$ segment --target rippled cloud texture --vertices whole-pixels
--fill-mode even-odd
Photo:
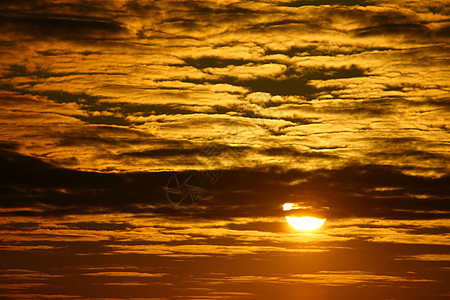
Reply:
[[[0,165],[3,176],[0,186],[1,241],[0,298],[13,299],[435,299],[449,297],[449,124],[449,70],[450,8],[447,1],[309,0],[239,1],[159,1],[7,0],[0,2]],[[302,232],[288,226],[281,206],[285,203],[329,203],[326,225],[316,231]],[[173,207],[169,192],[179,173],[196,179],[198,205],[184,209]]]

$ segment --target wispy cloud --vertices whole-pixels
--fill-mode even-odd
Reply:
[[[3,139],[21,144],[20,151],[69,167],[101,171],[165,171],[203,168],[202,164],[185,158],[175,150],[165,155],[173,159],[125,159],[122,153],[148,153],[150,144],[159,151],[166,148],[156,141],[169,138],[180,143],[192,141],[200,148],[213,140],[217,143],[231,144],[220,134],[230,126],[241,129],[235,136],[240,146],[252,149],[252,154],[224,164],[221,168],[252,167],[259,165],[309,169],[329,167],[337,168],[347,163],[362,162],[372,159],[371,163],[404,167],[406,172],[437,177],[447,172],[445,146],[448,118],[446,111],[448,92],[445,65],[448,24],[444,3],[400,3],[336,1],[253,2],[248,5],[238,2],[220,2],[199,1],[195,3],[130,1],[101,3],[36,1],[21,5],[9,1],[2,4],[4,17],[1,24],[5,46],[1,63],[2,89],[9,90],[8,105],[1,110],[6,119],[28,118],[21,123],[23,132],[35,132],[25,140],[12,123],[3,128]],[[292,153],[304,151],[300,162],[261,149],[276,148],[282,142]],[[420,143],[412,153],[408,147],[393,147],[389,138],[393,137],[414,138]],[[252,102],[248,95],[264,92],[270,101]],[[102,148],[89,145],[94,130],[103,142]],[[329,148],[325,155],[319,157],[313,147]],[[419,168],[415,163],[419,154],[427,163]],[[122,130],[119,139],[105,129]],[[64,135],[64,143],[57,142]],[[375,139],[377,154],[373,151]]]

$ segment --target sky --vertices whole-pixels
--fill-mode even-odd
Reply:
[[[449,79],[450,3],[444,0],[249,0],[183,1],[161,0],[4,0],[0,2],[0,276],[0,299],[448,299],[450,295],[450,164],[450,92]],[[289,225],[285,216],[307,216],[327,219],[324,225],[312,231],[301,231]],[[295,210],[283,210],[284,203],[291,203]]]

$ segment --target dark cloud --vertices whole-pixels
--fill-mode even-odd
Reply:
[[[210,68],[223,68],[231,65],[236,66],[244,65],[252,62],[251,60],[241,59],[235,59],[225,58],[217,56],[202,56],[197,58],[192,57],[182,58],[187,65],[192,66],[199,69]]]
[[[38,69],[32,71],[28,70],[26,66],[14,64],[9,66],[9,69],[6,74],[3,75],[2,78],[27,77],[28,76],[40,78],[64,77],[67,76],[80,76],[101,75],[125,75],[125,73],[113,72],[52,72],[51,70],[38,68]],[[49,91],[47,95],[55,94],[59,94],[63,95],[63,92],[53,91],[55,92]],[[53,54],[56,55],[61,55],[59,54]]]
[[[344,44],[340,45],[333,45],[322,42],[320,43],[312,43],[308,45],[304,46],[292,46],[287,49],[282,50],[276,49],[267,48],[265,51],[265,55],[283,54],[290,57],[301,56],[326,56],[349,55],[353,55],[373,51],[387,51],[392,50],[392,48],[386,47],[366,47],[354,45],[349,45]]]
[[[139,196],[134,198],[133,203],[143,202],[142,195],[147,199],[153,198],[155,192],[161,196],[163,194],[160,188],[164,183],[164,176],[154,174],[143,178],[138,174],[127,179],[123,175],[113,174],[90,173],[58,168],[34,158],[19,155],[9,151],[2,151],[1,164],[7,176],[2,181],[2,205],[13,207],[20,207],[26,203],[32,205],[46,203],[56,207],[54,213],[88,213],[91,207],[100,207],[109,202],[113,207],[122,202],[126,197],[123,192],[127,193],[133,190],[142,189],[148,190]],[[141,182],[128,191],[127,187],[130,181],[136,180]],[[113,188],[114,186],[120,189]]]
[[[361,6],[367,6],[376,4],[376,2],[375,1],[353,0],[320,0],[316,1],[310,0],[295,0],[282,5],[284,5],[290,7],[312,6],[329,5],[335,5],[352,6],[356,5]]]
[[[0,20],[0,28],[4,34],[18,35],[23,38],[40,38],[44,39],[55,38],[73,40],[95,38],[108,38],[117,37],[121,34],[126,34],[128,29],[122,24],[110,19],[105,19],[85,18],[73,16],[54,16],[26,14],[3,14]]]
[[[11,85],[7,84],[0,85],[0,89],[6,91],[10,91],[18,93],[22,95],[27,95],[27,94],[43,96],[58,103],[73,103],[71,102],[80,103],[84,103],[88,105],[92,105],[97,103],[102,97],[97,96],[89,94],[82,92],[77,92],[73,93],[60,90],[34,91],[29,89],[17,88]],[[25,73],[29,72],[22,66],[18,65],[14,65],[11,72],[11,76],[20,76],[19,74]]]
[[[93,55],[100,55],[104,53],[100,51],[90,51],[92,50],[80,51],[77,52],[65,50],[51,49],[53,50],[48,50],[38,51],[36,52],[43,56],[58,56],[65,55],[78,54],[86,56]]]
[[[450,178],[446,176],[439,178],[430,178],[407,175],[391,167],[375,166],[350,166],[333,171],[317,170],[313,172],[285,171],[278,169],[224,171],[217,183],[211,184],[203,172],[196,172],[208,196],[199,203],[200,207],[180,212],[169,206],[165,194],[164,187],[174,173],[140,173],[106,174],[77,171],[58,168],[34,158],[19,155],[6,149],[2,151],[1,166],[7,176],[1,181],[1,206],[18,208],[37,207],[42,211],[36,212],[19,210],[14,214],[37,215],[45,214],[56,215],[93,213],[105,211],[118,212],[152,213],[176,216],[186,214],[193,217],[213,219],[231,217],[282,216],[280,207],[285,202],[328,200],[332,208],[330,218],[352,217],[376,217],[396,219],[438,219],[448,217],[450,209],[448,199]],[[264,150],[273,155],[290,153],[295,156],[296,152],[287,148]],[[177,149],[176,154],[190,155],[193,150],[186,151]],[[155,208],[137,208],[142,204],[154,204]],[[167,154],[162,150],[157,153],[149,152],[151,156]],[[448,213],[433,213],[437,209]],[[135,156],[148,154],[144,152]],[[301,153],[300,155],[315,155]]]
[[[127,1],[124,6],[125,8],[134,14],[141,15],[147,15],[151,12],[160,11],[160,10],[157,4],[157,1],[149,1],[145,2],[137,0],[130,0],[132,1]]]
[[[355,31],[355,36],[360,37],[377,36],[398,35],[411,36],[413,37],[428,38],[432,37],[432,33],[426,26],[419,24],[386,24],[381,26],[375,27],[361,28]]]
[[[99,231],[103,230],[124,231],[129,230],[135,228],[135,225],[130,224],[125,222],[111,222],[107,223],[101,222],[79,222],[75,223],[62,223],[60,224],[66,226],[71,229],[90,230],[94,230]]]
[[[73,117],[90,124],[119,125],[129,125],[133,123],[128,120],[124,117],[117,114],[118,108],[122,107],[118,104],[103,104],[98,100],[106,98],[81,92],[77,92],[73,93],[59,90],[35,91],[29,89],[17,88],[7,84],[0,86],[0,89],[7,91],[11,91],[23,95],[31,95],[44,97],[57,103],[75,103],[80,104],[80,109],[86,112],[85,114],[74,114]],[[12,67],[11,76],[18,76],[22,72],[28,72],[20,67]],[[57,76],[54,73],[43,73],[42,77],[46,77]],[[22,104],[12,97],[9,101],[18,105]],[[60,76],[65,76],[68,74],[60,74]]]
[[[361,77],[365,76],[368,70],[355,65],[351,65],[346,67],[331,67],[315,68],[317,67],[289,68],[283,75],[276,77],[262,77],[251,79],[242,79],[229,76],[225,76],[218,80],[206,80],[210,83],[216,84],[221,83],[227,83],[238,86],[244,87],[254,92],[265,92],[274,95],[282,95],[280,96],[295,95],[304,96],[309,98],[323,89],[318,89],[310,84],[310,80],[323,80],[345,78]],[[199,80],[191,79],[185,79],[186,82],[200,83]],[[338,87],[330,87],[324,89],[334,90],[338,90]]]
[[[7,8],[11,9],[12,8],[23,8],[21,9],[28,8],[35,8],[49,1],[43,0],[5,0],[0,3],[0,8],[4,9]]]
[[[157,143],[160,145],[170,146],[184,144],[184,142],[167,140],[158,140],[153,135],[144,133],[126,128],[115,127],[111,127],[104,125],[98,125],[89,129],[86,129],[82,132],[72,131],[74,132],[67,132],[60,134],[55,133],[54,137],[58,139],[58,146],[66,147],[67,146],[93,145],[104,146],[137,145],[145,145],[149,143]],[[121,137],[115,137],[115,135],[125,135]]]
[[[439,29],[436,33],[437,36],[439,37],[450,38],[450,25],[446,25],[448,26],[444,26]]]

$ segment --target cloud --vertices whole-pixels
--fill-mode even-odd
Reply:
[[[113,272],[103,272],[87,273],[83,275],[88,276],[98,276],[117,277],[163,277],[169,274],[163,273],[154,273],[134,272],[115,271]]]
[[[205,147],[191,148],[168,148],[147,150],[136,152],[125,152],[120,155],[134,157],[141,158],[139,157],[158,158],[171,157],[176,156],[181,159],[180,156],[194,156],[217,157],[221,157],[221,159],[229,153],[231,155],[236,155],[238,152],[241,156],[243,151],[249,150],[247,147],[233,147],[226,145],[215,144],[211,144]]]
[[[34,281],[44,281],[49,279],[52,278],[63,277],[60,275],[56,275],[46,274],[32,270],[14,269],[5,269],[1,271],[0,276],[0,280],[4,280],[17,279],[27,281],[29,280]]]
[[[396,258],[398,260],[409,260],[428,261],[434,262],[445,261],[450,261],[450,256],[447,254],[423,254],[419,255],[416,255],[400,257]]]
[[[48,15],[10,14],[8,15],[3,15],[0,25],[4,35],[12,39],[14,35],[23,35],[28,38],[46,38],[44,39],[54,38],[72,40],[80,40],[88,38],[118,37],[127,33],[127,29],[121,24],[112,20],[105,19],[103,20],[94,20],[87,18],[82,18],[74,16],[54,15],[56,16]],[[45,31],[45,35],[41,34]]]
[[[291,171],[284,171],[280,169],[225,171],[218,179],[217,183],[211,184],[206,172],[194,172],[199,179],[206,193],[205,198],[198,208],[182,212],[168,207],[164,188],[173,173],[115,173],[107,174],[77,171],[59,168],[34,158],[23,156],[5,149],[2,153],[2,168],[9,175],[2,183],[2,207],[7,208],[25,208],[29,206],[39,208],[36,212],[29,210],[11,212],[11,214],[39,215],[43,214],[56,215],[92,213],[96,211],[145,212],[175,216],[186,214],[194,217],[211,219],[233,217],[282,216],[281,205],[285,202],[296,202],[305,197],[313,202],[320,199],[326,199],[331,202],[330,218],[344,218],[352,216],[365,217],[380,217],[394,219],[443,219],[449,214],[446,199],[448,177],[430,178],[403,174],[400,170],[389,167],[371,166],[348,166],[339,170]],[[152,155],[167,155],[162,152],[152,152]],[[24,178],[21,174],[28,174]]]
[[[252,153],[233,160],[224,159],[216,168],[249,168],[261,165],[304,169],[339,168],[346,164],[361,163],[392,165],[412,174],[440,176],[446,173],[444,148],[436,141],[445,140],[447,117],[442,110],[447,105],[446,76],[441,63],[447,54],[439,45],[447,27],[444,10],[431,14],[416,3],[403,8],[390,6],[377,2],[367,6],[346,6],[352,1],[330,2],[339,6],[314,5],[286,2],[251,4],[203,1],[194,3],[130,1],[126,2],[58,2],[36,1],[20,6],[8,1],[3,4],[10,12],[4,22],[18,33],[12,38],[6,37],[1,68],[2,89],[15,93],[2,112],[5,120],[19,119],[27,125],[21,131],[11,123],[3,129],[5,141],[22,144],[20,151],[59,165],[76,169],[102,171],[169,171],[204,168],[203,164],[188,159],[176,149],[198,149],[213,141],[217,144],[235,143]],[[394,149],[391,142],[382,136],[394,129],[399,136],[419,138],[424,146],[411,152],[405,144]],[[240,129],[235,139],[222,139],[221,134],[232,122]],[[301,162],[267,149],[278,149],[281,142],[290,154],[301,153]],[[395,31],[410,38],[392,42],[390,34]],[[51,39],[37,39],[34,33],[46,29]],[[79,36],[76,42],[64,32],[70,26]],[[37,99],[31,107],[19,102],[27,97]],[[414,164],[419,154],[428,161],[422,167]],[[407,32],[411,29],[427,31],[427,37]],[[255,101],[254,95],[268,95],[270,101]],[[170,140],[183,146],[169,146],[163,140]],[[167,148],[165,160],[157,160]],[[14,42],[22,35],[22,43]],[[149,154],[137,158],[138,153]]]
[[[255,92],[262,92],[280,96],[295,95],[309,97],[319,91],[309,84],[309,81],[314,80],[324,80],[338,78],[359,77],[364,75],[364,70],[353,65],[352,66],[337,68],[330,68],[324,67],[313,68],[298,66],[296,68],[292,68],[283,73],[278,75],[279,72],[272,73],[270,76],[263,74],[257,78],[245,78],[234,77],[231,75],[224,76],[218,80],[210,81],[212,83],[226,82],[232,85],[236,85],[244,87]],[[192,82],[198,82],[198,80],[192,80]]]
[[[322,285],[337,286],[353,285],[356,284],[371,283],[377,285],[377,283],[383,284],[384,283],[392,283],[405,281],[424,282],[430,282],[430,280],[424,279],[411,279],[395,276],[371,274],[366,272],[358,271],[321,271],[315,274],[295,274],[287,278],[268,277],[268,278],[256,276],[244,276],[232,278],[228,278],[228,280],[239,282],[267,280],[274,282],[282,282],[284,281],[292,283],[306,283]]]
[[[367,1],[345,0],[321,0],[317,1],[303,0],[297,0],[293,1],[290,1],[283,5],[290,7],[313,6],[330,5],[335,5],[352,6],[356,5],[361,6],[375,5],[377,3],[374,1]]]

